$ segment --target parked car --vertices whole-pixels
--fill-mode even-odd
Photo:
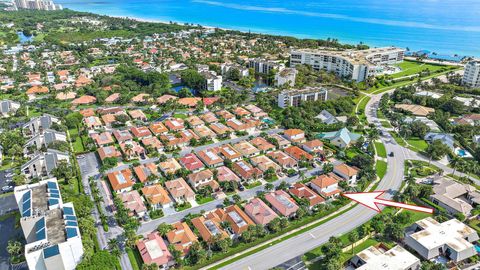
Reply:
[[[4,186],[3,188],[2,186],[2,191],[5,192],[13,191],[14,187],[12,186]]]

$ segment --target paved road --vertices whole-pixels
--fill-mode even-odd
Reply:
[[[260,132],[255,133],[251,134],[231,139],[225,140],[210,144],[196,147],[185,147],[179,152],[179,156],[182,157],[192,152],[198,152],[210,148],[216,147],[227,144],[234,144],[241,141],[246,140],[251,136],[259,136]],[[130,164],[124,164],[111,169],[106,171],[105,173],[109,173],[129,168]],[[146,158],[148,159],[138,161],[141,164],[145,164],[159,161],[159,158]],[[284,129],[271,129],[265,132],[270,135],[279,133],[284,131]],[[166,157],[171,157],[171,154],[167,154]]]
[[[77,159],[79,164],[82,176],[82,183],[84,187],[85,192],[90,195],[92,201],[94,201],[93,195],[89,183],[89,178],[93,176],[96,180],[95,182],[102,193],[103,188],[100,183],[100,179],[98,179],[99,173],[100,164],[97,158],[95,153],[88,153],[82,156],[84,157]],[[102,223],[100,219],[100,215],[96,207],[94,207],[92,214],[95,220],[97,229],[97,236],[99,244],[101,249],[108,249],[108,240],[114,238],[118,238],[122,235],[123,231],[115,222],[113,217],[113,213],[106,211],[105,213],[109,219],[109,231],[107,232],[104,231]],[[120,258],[120,263],[123,270],[133,270],[127,254],[123,252]],[[101,204],[102,209],[106,209],[103,200]],[[104,199],[105,198],[106,194],[103,194]]]
[[[323,224],[309,231],[275,245],[242,259],[220,269],[243,270],[243,269],[256,270],[260,270],[269,269],[276,266],[281,262],[285,262],[297,257],[301,256],[305,253],[319,246],[328,241],[331,236],[338,236],[347,233],[366,222],[376,215],[376,212],[363,206],[357,206],[346,213]],[[406,150],[400,146],[392,139],[389,136],[380,138],[384,144],[388,153],[394,152],[395,158],[387,157],[388,169],[384,177],[379,184],[377,190],[384,190],[389,191],[384,194],[383,198],[391,198],[396,190],[399,188],[403,179],[404,163],[407,156]],[[373,123],[376,118],[376,110],[375,106],[378,102],[381,96],[379,95],[373,95],[366,108],[366,112],[368,121]],[[377,125],[380,130],[385,130],[381,125]]]
[[[201,212],[202,210],[207,212],[213,210],[218,207],[222,205],[224,199],[218,199],[199,206],[195,207],[167,216],[144,223],[140,227],[137,232],[139,234],[145,234],[150,232],[156,229],[160,223],[165,223],[170,224],[176,222],[180,220],[184,217],[189,214],[196,214]],[[252,198],[256,196],[260,191],[264,191],[264,186],[259,186],[254,188],[250,189],[237,193],[244,200]],[[297,176],[287,177],[271,183],[275,186],[277,186],[283,181],[291,184],[300,181],[298,174]],[[305,172],[305,178],[317,175],[321,172],[321,168],[315,168]]]

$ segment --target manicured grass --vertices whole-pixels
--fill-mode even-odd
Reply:
[[[377,160],[375,167],[376,169],[376,173],[380,179],[382,179],[386,173],[387,169],[387,162],[381,160]]]
[[[405,147],[406,145],[405,141],[396,133],[395,132],[391,132],[391,134],[395,141],[400,145]]]
[[[416,149],[417,149],[416,152],[418,152],[425,151],[428,147],[428,143],[424,140],[420,138],[412,137],[413,138],[409,138],[406,140],[408,144],[409,144]]]
[[[185,114],[174,114],[173,116],[174,118],[185,119],[187,118],[187,115]]]
[[[386,150],[384,144],[380,142],[376,142],[374,143],[377,154],[377,156],[384,158],[388,157],[387,156]]]
[[[368,96],[366,96],[360,100],[357,107],[357,113],[360,110],[365,110],[366,106],[371,98]]]
[[[392,125],[386,120],[381,120],[380,122],[382,126],[382,127],[387,128],[392,128]]]
[[[364,242],[353,248],[353,253],[351,249],[347,252],[342,253],[340,260],[342,263],[342,264],[346,262],[351,259],[354,255],[372,246],[379,244],[379,243],[377,240],[370,238]],[[314,268],[309,268],[312,269],[316,269]]]
[[[198,198],[198,195],[196,201],[199,205],[204,204],[212,201],[215,199],[212,197],[208,197]]]
[[[417,74],[428,69],[431,73],[438,71],[442,69],[452,69],[452,66],[438,65],[406,60],[401,63],[396,65],[402,69],[402,71],[391,75],[389,76],[393,78],[398,78]]]
[[[190,208],[192,207],[190,203],[188,202],[187,202],[183,204],[176,205],[175,210],[179,212]]]
[[[244,186],[248,189],[251,189],[257,187],[261,185],[261,182],[260,181],[256,181],[252,183],[250,183]]]
[[[133,270],[141,270],[142,268],[143,262],[140,255],[136,249],[126,248],[126,251],[129,259],[132,266]]]

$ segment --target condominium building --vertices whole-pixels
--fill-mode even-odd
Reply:
[[[20,224],[26,240],[25,251],[25,259],[30,270],[73,270],[81,260],[84,252],[79,228],[73,204],[71,203],[63,203],[57,180],[54,178],[32,184],[15,187],[14,194],[20,213]]]
[[[47,114],[31,119],[30,121],[23,125],[23,134],[28,137],[30,137],[34,135],[39,133],[43,133],[44,130],[49,129],[51,128],[53,124],[60,124],[60,119],[51,115]]]
[[[301,64],[312,66],[316,70],[325,70],[333,72],[342,77],[359,82],[363,81],[370,76],[373,76],[383,71],[382,66],[395,64],[403,61],[405,49],[392,47],[386,47],[382,48],[376,48],[364,50],[355,50],[337,51],[304,49],[294,50],[291,51],[290,62],[291,67]]]
[[[42,10],[62,10],[63,8],[60,4],[56,4],[52,1],[46,0],[15,0],[14,2],[16,7],[19,9],[23,9]]]
[[[256,58],[254,59],[250,59],[248,62],[248,67],[253,69],[256,73],[264,74],[268,74],[271,70],[277,70],[277,71],[281,70],[285,67],[284,65],[274,61],[265,60],[265,59]]]
[[[327,100],[328,90],[322,87],[309,87],[304,89],[284,90],[278,94],[278,107],[285,108],[291,106],[295,106],[295,107],[299,106],[302,102],[322,100],[323,101]]]
[[[52,149],[48,149],[46,152],[38,154],[32,158],[27,162],[21,166],[21,171],[27,179],[36,178],[40,178],[50,176],[53,169],[57,168],[60,161],[63,161],[69,163],[69,154],[67,153]]]
[[[463,84],[469,87],[475,88],[479,88],[480,86],[480,60],[475,60],[468,62],[465,67],[465,70],[464,75],[462,80]]]
[[[217,91],[221,90],[222,84],[223,81],[222,76],[217,75],[216,72],[210,71],[205,71],[200,73],[205,79],[205,89],[209,91]]]
[[[21,104],[20,103],[9,100],[1,100],[0,103],[0,115],[4,117],[7,117],[12,115],[16,113],[16,111],[20,108]]]

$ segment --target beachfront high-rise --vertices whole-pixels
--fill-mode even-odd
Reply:
[[[84,252],[78,223],[73,204],[71,203],[63,203],[57,180],[54,178],[31,184],[15,187],[14,194],[20,213],[20,223],[26,240],[25,251],[25,257],[29,270],[74,270],[82,258]]]
[[[14,2],[15,6],[19,9],[23,9],[42,10],[62,10],[63,8],[61,5],[57,4],[50,0],[15,0]]]
[[[476,59],[478,60],[473,60],[467,63],[465,67],[465,70],[464,75],[462,80],[463,84],[469,87],[476,88],[480,88],[480,59]]]
[[[359,82],[366,80],[370,76],[374,76],[382,72],[382,66],[390,65],[402,62],[404,58],[404,49],[393,47],[386,47],[382,48],[376,48],[364,50],[324,50],[304,49],[292,50],[290,57],[290,66],[293,67],[300,64],[310,65],[316,70],[325,70],[333,72],[341,77]]]

